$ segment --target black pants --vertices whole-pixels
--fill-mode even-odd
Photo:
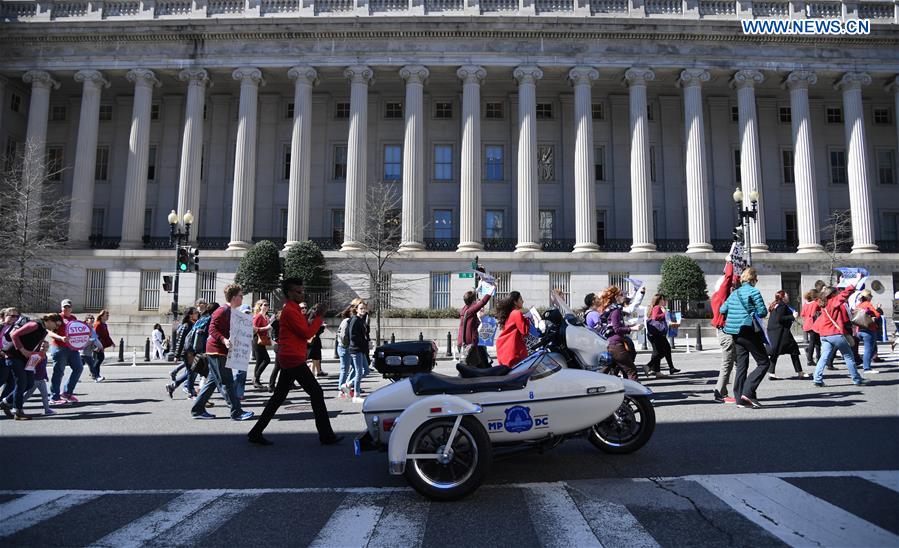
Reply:
[[[734,397],[738,399],[742,396],[756,398],[756,392],[764,377],[770,365],[770,360],[765,348],[761,333],[757,332],[750,326],[743,326],[738,334],[733,336],[736,347],[735,377],[734,384]],[[750,353],[758,365],[747,378]]]
[[[618,343],[608,347],[608,350],[617,366],[622,370],[628,379],[637,380],[637,372],[634,364],[634,360],[630,351],[626,348],[624,344]]]
[[[254,350],[256,362],[254,370],[254,384],[260,383],[260,379],[262,374],[265,369],[271,362],[270,355],[269,357],[267,346],[258,344],[254,344]]]
[[[277,385],[273,394],[268,401],[259,419],[251,430],[250,435],[261,435],[264,430],[279,408],[284,402],[295,381],[299,382],[303,390],[309,395],[320,440],[324,441],[332,439],[334,436],[323,395],[323,390],[310,370],[304,363],[296,367],[282,368],[279,373]]]
[[[659,334],[649,335],[649,340],[653,349],[651,358],[646,367],[653,372],[659,372],[662,359],[665,359],[670,370],[674,369],[672,358],[671,347],[665,335]]]
[[[797,347],[795,352],[789,354],[791,358],[794,370],[797,374],[802,374],[802,369],[800,361],[800,354]],[[772,354],[770,357],[770,364],[768,372],[773,375],[775,372],[776,363],[779,356],[784,354]]]
[[[807,365],[810,367],[815,367],[820,358],[821,350],[821,339],[817,332],[813,331],[808,331],[808,344],[805,350],[807,361]]]

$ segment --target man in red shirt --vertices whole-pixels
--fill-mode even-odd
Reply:
[[[286,301],[280,316],[278,366],[280,371],[275,391],[267,403],[260,418],[248,434],[249,442],[263,445],[271,445],[272,442],[263,437],[262,433],[278,409],[284,402],[295,381],[306,391],[310,399],[321,444],[330,445],[338,442],[344,437],[335,435],[331,426],[321,387],[306,364],[307,341],[315,335],[323,321],[324,308],[317,304],[313,308],[314,319],[309,323],[305,314],[300,310],[299,305],[305,298],[302,280],[290,277],[282,282],[282,288]]]
[[[56,330],[49,333],[52,343],[49,361],[53,366],[51,381],[51,405],[62,405],[70,402],[75,403],[79,400],[74,396],[74,391],[83,370],[83,364],[80,352],[69,346],[66,334],[66,324],[77,320],[76,316],[71,313],[73,303],[69,298],[61,301],[61,312],[62,322],[58,326]],[[63,390],[62,381],[67,364],[72,370]]]
[[[735,399],[728,395],[727,387],[730,381],[730,376],[736,360],[736,349],[732,335],[724,332],[723,328],[726,321],[725,315],[721,314],[720,309],[723,304],[728,298],[733,288],[739,285],[739,276],[734,276],[734,267],[730,255],[728,255],[723,275],[719,280],[716,286],[716,290],[711,298],[711,306],[713,315],[712,324],[717,330],[717,334],[719,345],[722,351],[722,360],[718,379],[714,395],[715,402],[735,403]]]

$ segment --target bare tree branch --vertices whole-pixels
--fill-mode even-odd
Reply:
[[[823,246],[828,258],[824,266],[829,270],[823,274],[828,275],[828,285],[834,285],[834,268],[845,264],[845,258],[844,253],[848,253],[853,242],[851,212],[848,208],[844,210],[836,210],[828,217],[825,227],[820,231],[824,237]]]

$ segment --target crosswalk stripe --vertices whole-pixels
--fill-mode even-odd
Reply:
[[[659,544],[646,530],[633,514],[623,505],[603,500],[597,500],[585,497],[577,502],[582,514],[598,539],[605,548],[659,548]]]
[[[773,535],[792,546],[896,546],[899,542],[899,537],[818,498],[776,477],[758,474],[723,476],[696,476],[692,478],[735,510]]]
[[[83,492],[67,493],[63,491],[35,492],[19,499],[11,501],[0,508],[0,516],[6,516],[7,506],[12,510],[9,517],[0,522],[0,538],[9,536],[34,525],[53,518],[71,508],[89,501],[99,496],[99,493]]]
[[[162,547],[185,546],[196,546],[208,535],[214,532],[236,515],[245,509],[258,498],[258,495],[252,494],[228,492],[189,517],[186,527],[174,527],[153,540],[149,545]]]
[[[418,547],[422,545],[428,518],[430,505],[428,500],[412,494],[398,494],[390,497],[389,501],[366,548],[375,548]]]
[[[563,484],[548,484],[550,485],[531,486],[524,489],[532,523],[542,546],[547,547],[568,547],[575,546],[579,548],[602,546]]]
[[[899,472],[893,471],[872,471],[868,472],[860,472],[852,474],[897,492],[899,492]]]
[[[180,524],[181,521],[198,512],[217,498],[224,494],[224,491],[188,491],[151,512],[100,539],[91,545],[95,548],[128,548],[141,546]]]
[[[346,497],[310,545],[310,548],[365,547],[370,539],[384,509],[378,500],[371,501],[371,497],[363,497],[351,495]]]

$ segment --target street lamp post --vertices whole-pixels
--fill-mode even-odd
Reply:
[[[756,220],[758,211],[758,203],[759,195],[757,191],[752,191],[749,195],[751,208],[743,208],[743,203],[744,195],[741,189],[737,187],[732,196],[735,203],[740,220],[744,243],[747,254],[747,264],[751,266],[752,262],[752,257],[749,226],[750,222],[748,219]]]
[[[170,225],[170,244],[174,246],[175,250],[176,265],[173,288],[173,297],[171,311],[173,318],[173,322],[177,320],[178,310],[179,278],[180,271],[179,262],[179,251],[183,242],[189,241],[190,227],[194,221],[194,217],[189,209],[183,216],[184,228],[183,233],[180,229],[179,224],[180,219],[178,215],[173,209],[168,216],[168,221]]]

